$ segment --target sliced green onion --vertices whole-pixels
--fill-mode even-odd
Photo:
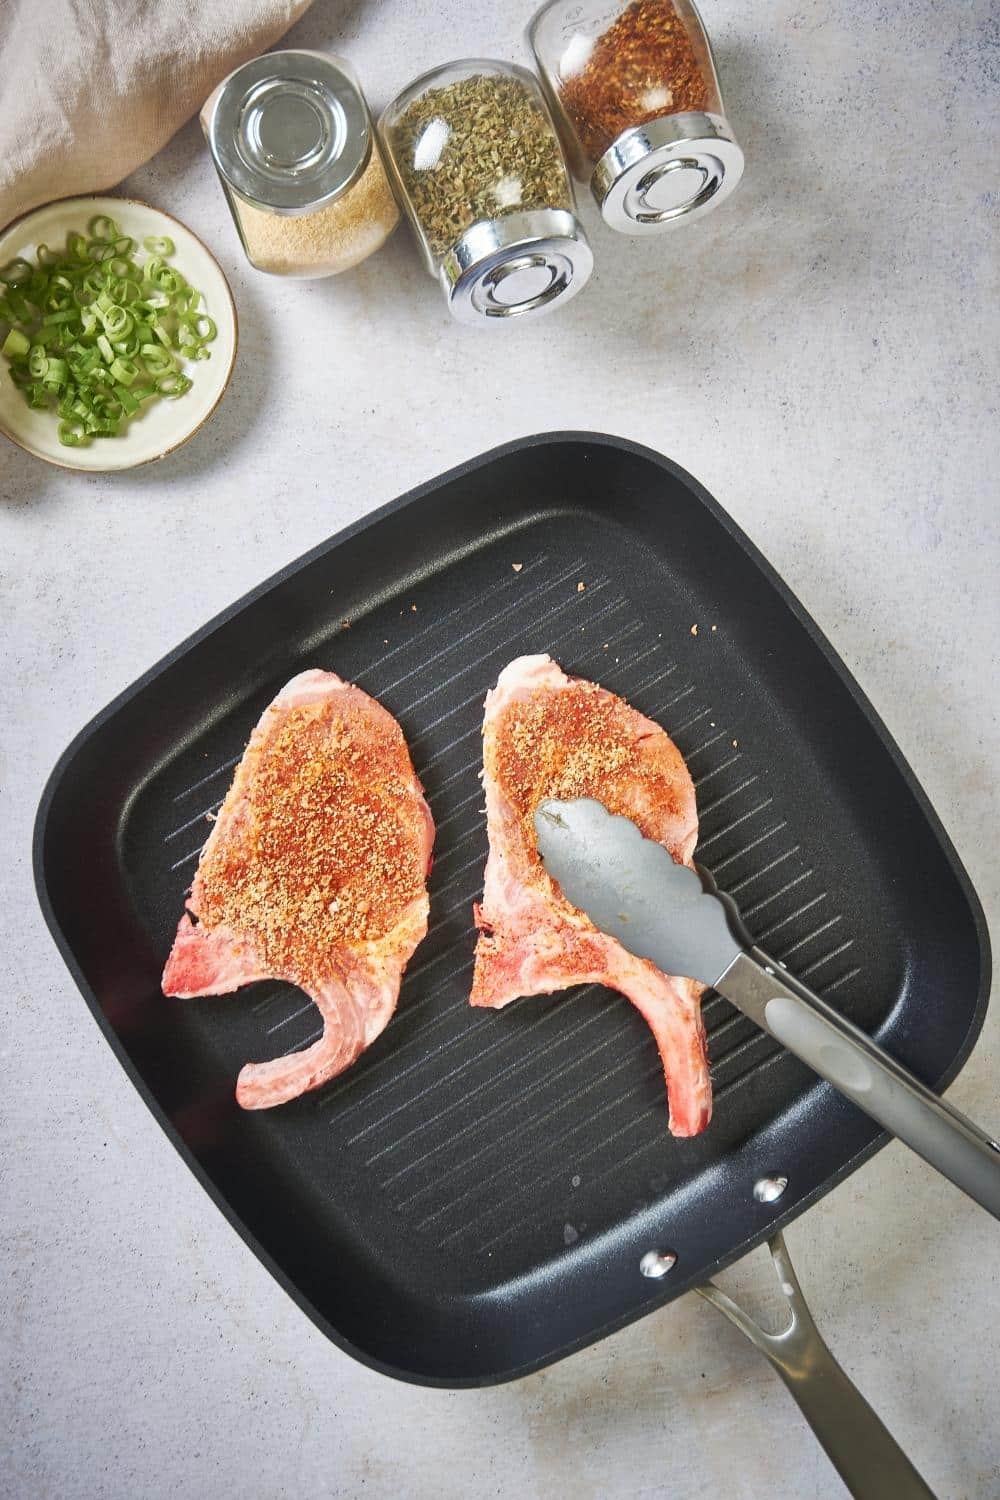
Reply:
[[[185,393],[191,386],[192,380],[175,371],[159,376],[154,383],[156,390],[162,395],[173,399]]]
[[[9,286],[18,286],[28,280],[34,272],[34,268],[30,262],[22,257],[17,257],[9,262],[0,273],[0,279]]]
[[[201,293],[196,289],[186,285],[178,291],[173,298],[173,307],[180,317],[196,313],[201,299]]]
[[[88,232],[92,239],[107,242],[113,242],[118,238],[120,233],[117,223],[109,215],[95,215],[87,226]]]
[[[85,445],[88,440],[87,430],[80,419],[60,421],[58,429],[58,438],[60,443],[66,446],[75,447]]]
[[[217,335],[217,327],[215,321],[206,314],[197,314],[182,320],[182,326],[187,327],[193,334],[198,342],[205,343],[214,340]]]
[[[162,374],[175,368],[175,363],[172,353],[160,344],[142,344],[139,351],[140,356],[148,372],[152,375]]]
[[[112,304],[103,314],[102,319],[106,334],[113,340],[127,337],[133,326],[133,318],[121,304]]]
[[[97,437],[118,435],[145,402],[182,397],[193,383],[180,367],[178,357],[195,362],[211,357],[207,346],[217,335],[216,323],[203,308],[202,296],[166,258],[174,253],[174,243],[166,236],[147,237],[145,264],[135,259],[136,242],[108,215],[95,215],[85,235],[70,231],[62,251],[39,245],[36,264],[26,257],[17,257],[0,270],[0,323],[7,326],[0,352],[8,361],[8,376],[32,408],[52,410],[57,418],[60,443],[78,447]]]
[[[139,401],[125,385],[118,385],[114,387],[115,394],[119,401],[126,416],[132,416],[139,407]]]
[[[146,279],[158,290],[166,293],[170,298],[186,287],[185,279],[173,268],[164,264],[160,261],[154,259],[149,262],[145,270]]]
[[[110,373],[112,377],[120,386],[131,386],[139,374],[139,366],[133,361],[119,357],[114,360],[110,367]]]
[[[126,286],[132,288],[132,296],[137,297],[138,293],[137,281],[132,279],[135,272],[132,262],[123,256],[117,254],[109,261],[109,269],[112,275],[124,284],[119,290],[123,293]]]
[[[19,330],[12,328],[8,333],[0,351],[9,360],[20,358],[28,354],[31,346],[29,338]]]

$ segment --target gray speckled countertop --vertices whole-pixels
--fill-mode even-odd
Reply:
[[[1000,31],[990,3],[705,0],[731,113],[749,160],[744,185],[724,209],[661,240],[632,242],[593,226],[597,271],[585,294],[550,320],[493,334],[453,326],[404,233],[356,274],[329,283],[279,284],[247,269],[194,123],[126,186],[183,218],[215,249],[232,280],[243,328],[239,370],[219,414],[190,446],[160,466],[106,479],[55,472],[5,445],[0,453],[0,553],[3,673],[0,1186],[0,1494],[28,1498],[360,1496],[436,1500],[475,1496],[793,1500],[842,1494],[838,1481],[768,1367],[706,1305],[691,1297],[548,1371],[499,1389],[456,1394],[389,1383],[326,1343],[226,1225],[160,1132],[99,1034],[43,927],[32,888],[28,842],[39,790],[59,751],[87,718],[202,621],[280,566],[370,508],[480,450],[534,430],[571,427],[622,433],[666,452],[697,475],[776,565],[857,675],[934,801],[995,924],[998,913],[998,353],[1000,346]],[[1000,1494],[998,1239],[996,1225],[894,1144],[795,1224],[788,1241],[829,1342],[943,1498],[973,1500]],[[350,53],[377,107],[410,76],[451,53],[523,58],[517,5],[444,11],[423,1],[339,9],[319,0],[293,39]],[[985,1124],[999,1127],[1000,1007],[951,1096]],[[746,1286],[762,1266],[730,1273]]]

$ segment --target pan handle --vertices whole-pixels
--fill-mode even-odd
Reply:
[[[868,1036],[759,949],[740,953],[716,983],[716,989],[838,1090],[895,1135],[996,1218],[1000,1219],[1000,1145],[897,1062]]]
[[[725,1293],[711,1281],[695,1289],[749,1339],[778,1373],[853,1497],[862,1500],[936,1500],[932,1492],[876,1414],[834,1358],[812,1319],[780,1231],[767,1244],[792,1318],[782,1333],[768,1334]]]

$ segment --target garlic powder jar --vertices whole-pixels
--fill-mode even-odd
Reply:
[[[359,264],[382,246],[398,222],[398,209],[383,166],[368,107],[353,69],[345,59],[305,50],[284,50],[263,55],[237,68],[211,95],[201,114],[202,126],[246,256],[258,270],[280,276],[314,278],[336,275]]]

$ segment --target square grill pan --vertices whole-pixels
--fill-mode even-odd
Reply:
[[[453,1386],[509,1379],[580,1347],[685,1291],[800,1212],[884,1143],[877,1127],[715,995],[704,1005],[716,1098],[711,1128],[691,1142],[670,1138],[660,1065],[650,1032],[626,1000],[595,987],[519,1002],[499,1014],[467,1007],[474,939],[471,917],[487,852],[479,775],[482,698],[504,664],[519,653],[549,651],[568,672],[595,678],[665,726],[686,757],[696,784],[701,823],[698,857],[737,900],[755,938],[929,1083],[943,1087],[968,1055],[984,1018],[990,960],[982,912],[960,863],[903,758],[829,645],[753,546],[697,483],[666,459],[616,438],[573,433],[522,440],[461,467],[342,532],[219,616],[122,695],[77,737],[53,772],[36,821],[35,870],[41,905],[63,955],[121,1064],[219,1208],[313,1320],[353,1355],[397,1377]],[[406,976],[396,1017],[356,1066],[323,1090],[274,1111],[242,1113],[232,1095],[239,1065],[304,1047],[319,1034],[317,1013],[298,990],[268,982],[220,999],[164,1000],[158,981],[201,846],[258,714],[287,678],[309,665],[330,668],[378,697],[401,721],[437,822],[430,930]],[[674,1250],[678,1264],[662,1283],[642,1278],[638,1261],[652,1247]],[[778,1206],[754,1202],[753,1181],[779,1171],[790,1183]]]

